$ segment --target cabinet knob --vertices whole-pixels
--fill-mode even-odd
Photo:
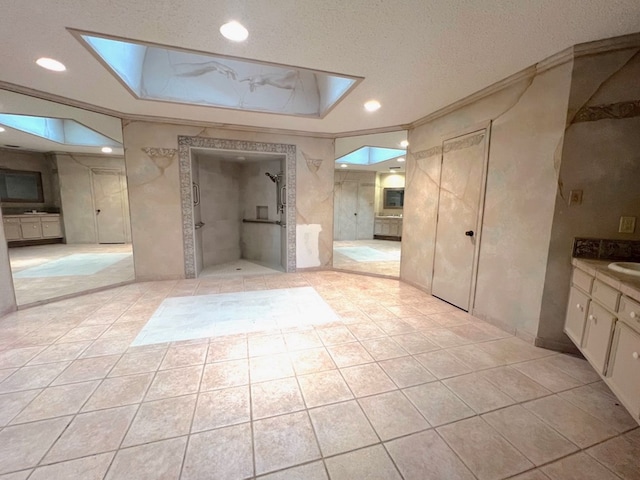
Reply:
[[[632,357],[634,358],[632,359],[638,360],[639,356],[638,352],[633,352]]]
[[[637,316],[638,318],[638,314],[635,314],[637,313],[633,311],[631,312],[630,312],[629,316],[631,317],[629,318],[634,318],[634,320]]]
[[[582,306],[578,303],[577,305],[576,303],[576,308],[580,310],[582,310]]]
[[[36,225],[33,225],[32,228],[35,228],[33,229],[37,228]]]
[[[597,317],[593,315],[589,315],[588,319],[594,322],[594,324],[597,323]]]

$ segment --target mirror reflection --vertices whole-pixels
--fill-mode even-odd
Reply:
[[[122,144],[122,131],[120,119],[11,92],[0,90],[0,190],[4,232],[8,247],[17,303],[21,307],[132,281],[134,276],[126,176]]]
[[[340,138],[336,140],[336,154],[334,192],[334,224],[333,265],[336,269],[395,277],[399,277],[400,265],[405,177],[405,162],[407,131]]]

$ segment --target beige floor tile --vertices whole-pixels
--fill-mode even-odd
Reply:
[[[433,343],[443,348],[448,348],[472,343],[467,339],[456,334],[447,328],[440,328],[430,328],[421,330],[421,334]]]
[[[375,446],[336,456],[326,460],[326,465],[332,480],[350,480],[357,479],[380,480],[401,480],[399,473],[384,448],[380,445]]]
[[[190,436],[183,472],[181,480],[198,480],[202,479],[223,480],[235,478],[239,479],[251,477],[253,473],[251,434],[251,426],[247,423],[196,434]]]
[[[260,480],[329,480],[323,462],[320,461],[284,470],[264,476],[260,476]]]
[[[620,433],[636,428],[638,424],[616,398],[591,387],[589,385],[560,393],[559,396],[564,399],[607,424]]]
[[[73,414],[77,413],[85,402],[98,386],[99,381],[95,381],[45,388],[12,422],[13,424],[22,423]]]
[[[282,379],[251,385],[251,398],[252,414],[254,419],[263,418],[303,410],[305,406],[296,378],[286,378]]]
[[[546,358],[513,365],[513,368],[528,376],[539,384],[555,393],[562,391],[567,390],[581,386],[583,383],[559,369],[555,366],[550,364]]]
[[[72,417],[63,417],[4,428],[0,433],[0,474],[36,466],[54,442],[70,422]]]
[[[379,437],[383,441],[413,433],[430,428],[429,424],[424,418],[407,399],[401,391],[394,391],[359,399],[358,402],[373,426]]]
[[[35,390],[19,391],[0,395],[0,427],[6,425],[28,405],[42,390],[37,389]]]
[[[35,365],[75,360],[91,344],[90,340],[89,341],[82,342],[59,344],[53,344],[48,347],[29,361],[28,365]]]
[[[147,401],[190,394],[198,392],[203,369],[203,365],[196,365],[192,366],[167,370],[161,370],[157,372],[146,395],[145,400]]]
[[[84,406],[82,411],[88,411],[121,406],[138,403],[142,401],[147,390],[153,378],[154,373],[145,373],[141,374],[121,377],[108,378],[103,381],[95,392]]]
[[[320,451],[310,422],[306,412],[298,412],[290,414],[254,421],[254,441],[256,474],[267,473],[321,458]]]
[[[74,480],[102,480],[114,457],[114,453],[110,452],[78,459],[45,466],[37,468],[30,477],[33,480],[51,480],[55,479]]]
[[[483,415],[482,418],[501,434],[533,463],[538,466],[565,456],[578,450],[577,446],[570,442],[534,415],[521,406],[517,405]]]
[[[249,356],[252,357],[267,355],[273,355],[286,352],[287,349],[283,335],[268,335],[266,336],[259,336],[249,337],[248,342],[248,348]]]
[[[196,403],[196,395],[185,396],[153,401],[142,404],[123,442],[124,447],[170,438],[187,434],[189,430]]]
[[[435,376],[439,379],[442,379],[467,373],[471,373],[472,369],[465,364],[456,359],[453,355],[444,350],[440,350],[416,355],[415,358]]]
[[[361,397],[398,389],[393,382],[381,368],[376,363],[368,364],[340,369],[342,374],[350,389],[356,397]]]
[[[509,337],[507,338],[476,344],[478,348],[498,359],[505,364],[509,364],[523,362],[545,357],[556,354],[552,351],[536,347],[516,337]]]
[[[616,435],[616,430],[611,426],[606,424],[558,396],[554,395],[531,401],[522,405],[536,415],[568,439],[582,448],[586,448]]]
[[[59,362],[48,364],[22,367],[3,381],[0,385],[0,394],[12,392],[46,387],[70,365],[70,362]]]
[[[405,356],[409,353],[390,337],[384,337],[380,338],[372,339],[360,342],[376,361],[378,361]]]
[[[22,470],[24,471],[12,473],[4,475],[0,475],[0,480],[27,480],[28,476],[32,473],[32,470]]]
[[[474,411],[470,408],[440,382],[435,382],[408,388],[403,390],[409,399],[429,422],[432,425],[436,426],[441,425],[466,418],[474,415]]]
[[[544,474],[542,470],[536,469],[537,470],[532,470],[516,476],[511,478],[510,480],[549,480],[549,477]]]
[[[475,371],[482,370],[499,366],[504,365],[504,362],[481,349],[478,344],[470,344],[447,349],[455,358]]]
[[[59,385],[69,383],[73,383],[92,380],[99,380],[105,378],[109,372],[120,358],[117,354],[110,356],[106,356],[83,359],[73,361],[69,367],[61,374],[56,379],[52,385]]]
[[[0,383],[18,370],[17,368],[11,368],[7,369],[4,369],[0,370]]]
[[[199,394],[197,402],[191,432],[197,432],[250,421],[250,403],[249,386],[232,387],[232,388],[210,391]]]
[[[636,429],[624,435],[624,439],[625,438],[635,444],[640,448],[640,428],[636,428]]]
[[[312,330],[308,331],[286,333],[284,336],[287,350],[293,351],[311,348],[323,347],[323,344],[316,332]]]
[[[200,388],[202,391],[230,387],[234,386],[245,385],[249,383],[249,364],[246,358],[241,360],[234,360],[230,361],[213,363],[205,365]]]
[[[392,337],[391,338],[410,354],[417,354],[440,349],[441,347],[428,340],[428,339],[418,332],[412,332],[408,334],[397,335]]]
[[[118,451],[105,480],[130,480],[135,476],[135,480],[144,480],[175,479],[179,477],[187,441],[186,436],[123,449]]]
[[[531,463],[492,428],[478,416],[438,428],[437,431],[460,457],[471,471],[481,480],[500,479],[520,473],[533,467]]]
[[[356,339],[350,331],[346,326],[334,326],[336,327],[317,328],[316,332],[325,346],[335,345],[345,343],[356,341]]]
[[[398,387],[403,388],[434,381],[437,379],[429,372],[414,358],[409,356],[392,359],[379,362],[379,364],[387,374],[395,383]]]
[[[391,319],[375,320],[375,324],[381,328],[387,335],[398,335],[410,333],[414,332],[415,328],[410,324],[405,322],[400,319],[396,318],[397,319]],[[418,312],[414,310],[415,313],[419,313]]]
[[[33,346],[30,347],[11,349],[0,351],[0,368],[4,369],[9,368],[17,368],[23,366],[46,348],[43,346]]]
[[[288,354],[280,354],[276,355],[272,355],[250,358],[249,362],[251,383],[255,383],[289,377],[294,375],[294,371]]]
[[[625,480],[640,480],[640,446],[637,444],[623,437],[618,437],[607,441],[589,449],[587,453],[609,469]]]
[[[518,402],[523,402],[545,396],[550,395],[552,392],[512,367],[500,367],[483,371],[478,374],[490,382],[499,389]]]
[[[386,447],[405,480],[473,480],[474,477],[458,457],[437,434],[433,429],[384,443]]]
[[[68,333],[61,337],[56,343],[63,343],[76,342],[86,340],[94,340],[101,336],[109,327],[109,325],[93,325],[91,326],[82,326],[71,329]]]
[[[114,450],[118,448],[137,410],[137,406],[125,406],[111,409],[79,414],[75,418],[53,446],[45,458],[43,463],[52,463]]]
[[[110,377],[143,373],[152,372],[157,370],[165,354],[165,349],[159,349],[145,352],[135,353],[128,353],[122,356],[113,369],[109,374]]]
[[[79,358],[87,358],[107,355],[122,354],[126,352],[130,346],[131,340],[128,338],[109,338],[103,339],[99,338],[92,343],[87,349],[82,352]]]
[[[374,324],[370,323],[359,323],[348,325],[348,328],[357,339],[361,341],[373,338],[383,337],[387,335],[384,331]]]
[[[570,355],[564,354],[559,354],[557,355],[550,356],[545,359],[547,364],[560,370],[581,382],[582,383],[591,383],[600,381],[601,377],[585,359]]]
[[[477,413],[483,413],[503,407],[514,404],[515,400],[506,395],[480,375],[474,373],[443,380],[443,383]]]
[[[373,358],[359,342],[353,342],[332,346],[327,348],[337,366],[341,368],[373,362]]]
[[[170,347],[167,352],[160,366],[160,370],[199,365],[205,363],[208,346],[207,344],[202,344],[200,345],[196,345],[180,347]]]
[[[334,369],[336,368],[336,365],[327,351],[324,347],[296,351],[289,353],[290,358],[296,375],[301,375]]]
[[[298,377],[300,388],[306,404],[307,408],[348,400],[353,398],[351,391],[345,382],[341,374],[336,370],[332,370]]]
[[[239,336],[228,336],[215,339],[210,343],[206,360],[207,363],[231,360],[243,359],[248,357],[248,349],[246,336],[243,335]]]
[[[617,480],[618,477],[584,453],[579,453],[565,458],[542,468],[543,472],[552,480]]]
[[[313,424],[323,456],[330,456],[377,443],[379,439],[369,422],[356,401],[350,401],[341,403],[319,407],[308,411]]]

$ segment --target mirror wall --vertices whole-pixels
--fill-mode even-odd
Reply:
[[[4,231],[7,242],[17,303],[19,308],[84,292],[133,281],[134,275],[126,175],[122,144],[122,128],[120,119],[0,89],[0,160],[0,192]]]
[[[333,267],[337,269],[399,278],[405,181],[405,162],[407,131],[389,133],[338,138],[335,145],[336,156],[334,184],[334,222]]]

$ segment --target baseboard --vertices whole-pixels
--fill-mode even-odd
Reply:
[[[374,235],[373,238],[375,239],[386,240],[397,241],[401,241],[402,237],[385,235]]]
[[[30,246],[50,244],[57,244],[64,243],[64,239],[60,237],[60,238],[43,239],[29,240],[24,240],[10,241],[7,243],[9,248],[15,247]]]

